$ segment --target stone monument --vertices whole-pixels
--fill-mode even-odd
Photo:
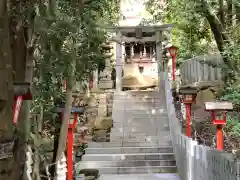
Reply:
[[[113,83],[111,79],[111,74],[112,70],[110,62],[110,59],[107,58],[105,61],[105,69],[102,71],[100,73],[99,88],[102,89],[112,89],[113,87]]]

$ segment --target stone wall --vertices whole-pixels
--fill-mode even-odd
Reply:
[[[191,59],[185,60],[182,64],[180,68],[180,70],[182,85],[197,84],[205,83],[210,82],[217,84],[221,82],[222,78],[221,72],[221,68],[220,67],[222,63],[222,59],[220,55],[211,55],[205,56],[198,56]]]
[[[90,95],[88,102],[88,106],[86,110],[86,114],[84,118],[85,119],[85,123],[80,125],[87,128],[91,136],[87,139],[90,140],[96,141],[100,139],[101,140],[106,141],[109,129],[112,127],[112,110],[113,96],[113,92],[95,92]]]

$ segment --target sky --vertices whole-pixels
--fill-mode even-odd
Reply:
[[[121,0],[121,14],[125,16],[127,19],[120,22],[120,25],[134,26],[138,25],[143,17],[140,16],[140,14],[144,14],[145,16],[146,12],[144,2],[147,0]],[[136,19],[129,19],[127,18],[129,17],[132,16],[130,17],[136,16]]]

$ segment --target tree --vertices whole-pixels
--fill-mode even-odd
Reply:
[[[162,4],[156,0],[148,0],[146,4],[148,9],[153,15],[153,21],[162,21],[166,23],[173,23],[176,25],[172,32],[173,43],[179,47],[179,60],[183,61],[197,55],[219,53],[222,55],[224,63],[220,67],[223,71],[225,86],[222,93],[218,98],[224,100],[228,100],[234,103],[236,111],[229,119],[229,125],[233,134],[239,136],[239,116],[240,98],[239,84],[240,84],[239,78],[240,58],[240,41],[239,10],[240,0],[212,0],[214,1],[202,0],[191,1],[185,0],[170,0]]]
[[[40,36],[40,42],[38,46],[38,56],[36,61],[37,67],[35,71],[36,75],[35,88],[35,96],[34,111],[38,112],[43,105],[50,101],[56,102],[58,101],[62,101],[66,103],[63,123],[59,122],[59,118],[56,118],[56,114],[52,113],[52,117],[49,117],[49,113],[54,107],[52,103],[49,107],[44,106],[44,116],[49,118],[49,123],[51,123],[58,121],[58,124],[61,124],[61,132],[58,128],[49,133],[54,134],[55,138],[60,140],[55,143],[56,145],[53,160],[53,164],[59,159],[65,148],[66,144],[67,128],[72,99],[72,88],[76,81],[81,82],[86,81],[93,70],[102,65],[106,57],[102,52],[102,44],[106,42],[107,38],[106,34],[103,30],[99,28],[99,24],[106,24],[113,23],[116,21],[118,9],[118,1],[102,1],[100,2],[96,0],[83,2],[81,1],[75,1],[73,2],[65,0],[58,3],[48,3],[48,7],[44,4],[41,5],[39,9],[40,13],[37,18],[37,24],[42,24],[36,29],[36,33]],[[67,92],[65,96],[61,89],[63,79],[67,79]],[[54,4],[54,7],[49,5]]]
[[[24,171],[26,147],[29,142],[30,120],[29,116],[30,110],[37,113],[43,110],[43,119],[48,119],[52,124],[55,117],[52,100],[56,100],[67,101],[69,105],[65,114],[67,120],[70,114],[69,109],[71,101],[71,91],[66,96],[60,91],[63,78],[68,78],[68,89],[72,89],[75,79],[79,81],[85,81],[91,72],[106,57],[101,54],[101,44],[107,40],[106,33],[98,28],[98,23],[114,23],[116,19],[119,4],[119,0],[106,1],[77,1],[65,0],[61,1],[49,0],[42,0],[38,1],[30,0],[25,1],[9,0],[11,1],[1,0],[0,5],[1,29],[0,35],[1,41],[1,54],[0,69],[1,74],[0,81],[2,87],[0,91],[0,98],[1,134],[0,138],[1,142],[14,141],[13,157],[0,160],[0,180],[15,179],[21,180]],[[33,106],[28,102],[23,103],[17,126],[13,128],[12,119],[13,113],[12,109],[13,105],[13,82],[25,82],[33,83],[34,97]],[[62,142],[64,147],[66,142]],[[65,119],[64,123],[68,123]]]
[[[12,64],[12,56],[10,47],[9,24],[8,14],[7,9],[7,2],[8,1],[4,0],[0,2],[0,9],[1,29],[0,33],[1,47],[0,55],[1,59],[0,64],[0,74],[1,72],[0,79],[1,87],[2,87],[0,91],[0,102],[1,106],[0,113],[1,124],[0,139],[1,143],[15,140],[14,139],[14,132],[12,124],[13,112],[12,114],[13,96],[13,87]],[[0,178],[4,180],[6,180],[9,178],[9,174],[11,174],[11,168],[13,164],[14,158],[12,157],[8,157],[10,158],[2,159],[0,161]]]
[[[154,15],[155,20],[159,20],[176,24],[176,29],[173,30],[173,37],[174,43],[180,47],[180,58],[184,59],[189,58],[193,56],[205,53],[209,53],[209,49],[211,49],[210,53],[211,52],[219,52],[222,54],[224,62],[224,68],[225,82],[229,82],[236,79],[236,72],[239,72],[239,57],[237,61],[231,58],[229,58],[230,56],[229,46],[233,45],[234,47],[238,47],[239,43],[236,36],[232,36],[239,27],[232,22],[238,21],[236,11],[233,11],[233,6],[236,10],[239,4],[239,0],[232,1],[230,0],[216,0],[210,2],[206,0],[189,1],[171,0],[163,5],[154,0],[149,0],[147,3],[148,10]],[[159,6],[162,6],[163,12],[159,12]],[[232,73],[232,69],[234,69],[235,73]],[[236,16],[236,20],[232,18]]]

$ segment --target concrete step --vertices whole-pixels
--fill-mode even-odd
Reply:
[[[177,170],[176,166],[155,166],[151,167],[147,166],[142,166],[140,167],[108,167],[98,168],[100,174],[146,174],[169,173],[176,173],[177,171]],[[81,169],[76,169],[79,170]]]
[[[83,161],[118,161],[139,160],[174,160],[174,154],[172,153],[138,153],[132,154],[134,153],[127,154],[123,153],[125,154],[87,154],[83,155],[82,160]]]
[[[96,169],[106,167],[144,167],[149,166],[147,167],[158,166],[176,166],[176,164],[175,160],[138,160],[136,161],[82,161],[78,163],[76,163],[76,166],[80,169],[85,169],[89,168]]]
[[[85,150],[85,154],[115,154],[128,153],[173,153],[173,148],[170,146],[163,146],[161,147],[119,147],[121,148],[117,147],[101,148],[88,148]]]

